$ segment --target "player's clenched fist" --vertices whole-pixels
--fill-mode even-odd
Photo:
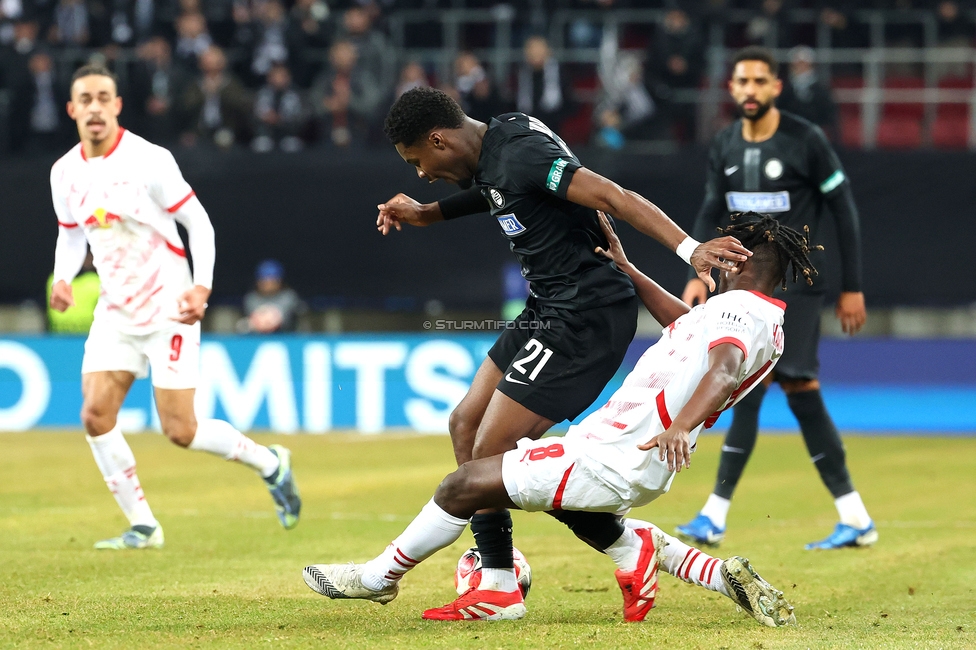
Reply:
[[[197,285],[182,294],[179,299],[179,317],[172,319],[178,322],[190,325],[202,320],[208,305],[207,303],[210,293],[210,289]]]
[[[415,226],[426,226],[443,219],[437,203],[429,204],[422,204],[403,193],[399,193],[391,199],[377,206],[379,211],[376,224],[378,231],[385,235],[389,233],[391,229],[402,230],[402,222]]]
[[[73,298],[72,286],[62,279],[53,285],[50,302],[50,306],[58,312],[62,312],[75,305]]]

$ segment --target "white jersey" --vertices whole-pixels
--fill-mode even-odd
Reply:
[[[736,388],[723,407],[690,433],[690,443],[693,448],[701,429],[712,426],[720,413],[734,405],[769,374],[783,351],[784,339],[782,326],[785,306],[783,302],[755,292],[736,290],[723,293],[692,309],[662,331],[662,338],[644,353],[623,384],[603,407],[569,430],[565,439],[583,441],[588,462],[600,468],[596,472],[617,492],[632,492],[624,500],[641,505],[669,488],[670,477],[662,484],[657,450],[642,453],[636,446],[665,431],[691,397],[709,368],[708,353],[715,346],[726,343],[739,347],[745,356],[737,372]]]
[[[53,165],[51,174],[52,196],[59,225],[65,229],[82,228],[90,246],[101,283],[101,293],[95,312],[96,321],[129,334],[145,334],[172,326],[179,311],[178,297],[193,286],[185,251],[178,233],[174,214],[195,195],[182,175],[171,152],[121,128],[119,138],[105,156],[87,159],[79,143]]]

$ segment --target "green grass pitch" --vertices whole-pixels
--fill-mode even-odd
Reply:
[[[251,471],[206,455],[179,450],[157,435],[130,436],[144,490],[167,535],[165,550],[135,552],[94,551],[92,542],[121,532],[126,523],[98,474],[82,434],[38,433],[0,434],[3,467],[0,489],[0,647],[145,648],[184,647],[431,648],[889,648],[976,648],[976,476],[972,438],[848,437],[848,457],[855,481],[882,535],[875,549],[812,553],[802,550],[803,543],[825,536],[835,523],[835,511],[797,436],[763,436],[738,492],[720,555],[743,554],[794,602],[799,625],[789,629],[763,629],[724,598],[662,575],[658,604],[643,624],[623,624],[612,562],[577,541],[555,521],[542,514],[515,513],[515,543],[528,557],[535,579],[522,622],[449,624],[421,621],[421,610],[453,599],[453,565],[471,541],[470,533],[405,577],[400,597],[390,605],[324,599],[306,588],[300,574],[305,563],[363,561],[380,552],[429,498],[438,481],[453,468],[448,438],[401,435],[256,436],[262,443],[283,442],[291,448],[304,503],[302,523],[290,533],[280,528],[263,485]],[[692,516],[710,491],[721,440],[709,435],[701,440],[691,468],[676,477],[671,493],[634,513],[669,530]]]

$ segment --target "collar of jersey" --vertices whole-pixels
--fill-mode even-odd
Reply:
[[[112,146],[102,157],[103,159],[108,157],[116,150],[119,145],[123,135],[125,131],[124,127],[120,126],[118,134],[115,141]],[[88,162],[88,159],[84,152],[84,148],[82,143],[80,150],[82,159]]]
[[[753,294],[758,297],[764,300],[785,311],[787,306],[785,302],[766,295],[760,292],[753,290],[749,290],[749,293]]]

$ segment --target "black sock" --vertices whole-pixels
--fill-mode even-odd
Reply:
[[[720,460],[720,464],[714,489],[714,494],[725,499],[731,499],[755,445],[758,432],[758,423],[760,408],[767,389],[765,385],[759,384],[733,408],[733,419],[723,445]]]
[[[511,516],[508,510],[483,514],[475,514],[470,521],[470,527],[475,539],[476,544],[481,555],[483,568],[514,568],[512,533],[513,526]]]
[[[564,524],[580,539],[595,549],[601,552],[620,538],[624,531],[624,526],[618,516],[609,513],[555,510],[547,513]]]
[[[810,390],[787,395],[789,407],[798,421],[809,453],[825,485],[835,498],[855,491],[846,465],[846,454],[838,431],[826,409],[820,390]]]

